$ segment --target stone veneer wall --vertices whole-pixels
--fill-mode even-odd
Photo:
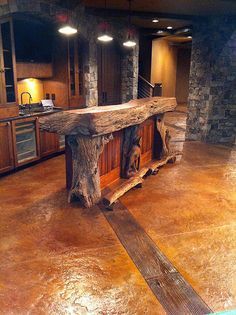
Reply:
[[[87,42],[85,66],[84,70],[85,98],[87,107],[96,106],[98,105],[98,91],[97,46],[97,27],[101,20],[97,17],[85,14],[83,5],[79,5],[72,14],[74,19],[78,21],[79,33],[85,40]],[[122,48],[121,93],[121,98],[123,103],[137,97],[138,79],[138,45],[133,49],[126,49],[122,47],[122,43],[125,38],[127,27],[125,21],[120,22],[118,19],[109,20],[112,27],[114,37],[119,43]],[[54,18],[56,13],[60,12],[61,8],[56,5],[56,1],[50,0],[51,1],[39,0],[12,0],[0,7],[0,17],[12,13],[29,13],[50,20]],[[135,37],[138,44],[138,36]]]
[[[125,35],[127,31],[127,27],[126,23],[122,23],[113,18],[108,21],[111,26],[113,36],[116,41],[119,45],[121,49],[121,99],[122,103],[128,101],[132,99],[137,98],[138,84],[138,61],[139,55],[138,34],[135,35],[137,44],[134,48],[125,48],[122,44],[125,39]],[[86,97],[88,107],[92,106],[96,106],[98,103],[98,97],[97,82],[98,78],[97,59],[97,33],[98,25],[102,20],[93,16],[84,16],[84,20],[81,19],[82,13],[78,14],[80,23],[79,29],[80,29],[82,35],[87,38],[89,43],[88,48],[88,53],[86,65],[85,78],[85,89],[87,90]],[[109,45],[109,43],[105,43],[105,45]]]
[[[201,140],[213,143],[222,143],[235,144],[236,124],[236,19],[233,17],[212,17],[204,20],[200,19],[196,21],[193,26],[193,38],[190,76],[188,110],[187,127],[187,138],[193,140]]]

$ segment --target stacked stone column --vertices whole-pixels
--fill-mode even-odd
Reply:
[[[236,124],[236,23],[234,17],[213,17],[206,19],[199,19],[194,22],[193,29],[193,39],[191,63],[188,108],[187,131],[187,138],[193,140],[200,140],[212,143],[235,144]]]

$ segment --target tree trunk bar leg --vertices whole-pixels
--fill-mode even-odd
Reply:
[[[71,186],[69,190],[68,201],[70,202],[74,199],[79,199],[84,206],[88,208],[97,203],[98,203],[101,198],[99,167],[98,164],[100,155],[103,151],[104,145],[112,139],[112,135],[104,136],[91,137],[79,135],[74,136],[68,136],[68,145],[70,146],[72,155],[72,179]]]
[[[158,131],[162,141],[162,149],[161,156],[162,158],[168,156],[170,153],[169,143],[171,138],[170,133],[167,127],[165,126],[164,119],[165,114],[160,114],[156,116],[156,125],[157,131]]]

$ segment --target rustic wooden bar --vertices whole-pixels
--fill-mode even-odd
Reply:
[[[175,109],[176,105],[176,99],[172,97],[154,97],[142,99],[133,100],[125,104],[95,107],[59,112],[49,116],[40,118],[40,129],[65,135],[67,140],[66,156],[67,160],[67,187],[70,189],[68,199],[70,203],[74,198],[78,198],[85,207],[90,207],[100,201],[101,197],[101,182],[103,187],[109,184],[109,180],[104,176],[109,172],[114,177],[120,176],[129,179],[136,176],[141,167],[150,159],[159,157],[159,158],[168,156],[169,150],[168,145],[170,136],[164,124],[164,113]],[[159,141],[159,152],[155,146],[156,141]],[[100,173],[102,174],[100,182]],[[125,187],[124,191],[128,191]]]

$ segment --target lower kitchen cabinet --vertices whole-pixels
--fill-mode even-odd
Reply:
[[[22,118],[6,122],[0,122],[0,174],[2,174],[15,169],[20,166],[29,164],[42,158],[58,152],[63,152],[65,148],[65,136],[38,130],[39,126],[38,117],[29,117],[27,118]]]
[[[1,123],[0,124],[0,173],[3,173],[12,170],[14,167],[14,157],[13,152],[12,133],[11,126],[10,122],[3,122]]]
[[[40,131],[40,153],[42,157],[58,152],[59,148],[59,138],[57,134],[51,133],[44,131]]]
[[[38,118],[26,118],[24,119],[12,121],[13,144],[15,159],[15,167],[20,166],[25,164],[31,162],[35,161],[40,158],[39,137],[39,133]]]

